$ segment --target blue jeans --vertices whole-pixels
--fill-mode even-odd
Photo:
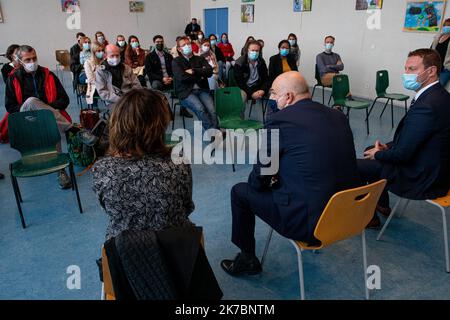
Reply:
[[[441,71],[440,77],[440,81],[441,85],[445,87],[450,80],[450,70],[445,69]]]
[[[191,93],[187,98],[181,100],[181,105],[189,109],[194,112],[197,117],[202,123],[203,128],[206,130],[213,128],[218,129],[218,121],[213,100],[208,90],[194,89]]]

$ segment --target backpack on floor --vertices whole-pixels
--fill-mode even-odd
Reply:
[[[78,135],[68,131],[67,138],[67,146],[69,155],[74,164],[75,165],[81,167],[87,167],[94,163],[96,156],[94,147],[85,145],[79,138]]]

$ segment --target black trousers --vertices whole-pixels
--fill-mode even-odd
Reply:
[[[277,228],[281,225],[281,220],[278,209],[273,200],[272,191],[258,191],[254,189],[247,183],[239,183],[232,188],[231,193],[232,221],[232,242],[244,252],[250,254],[255,255],[255,240],[254,236],[255,226],[255,216],[259,217],[278,232]]]
[[[375,160],[358,159],[357,164],[358,170],[363,184],[369,183],[373,183],[381,179],[382,165],[379,161]],[[389,207],[389,199],[388,188],[386,187],[380,197],[378,204],[383,207]]]

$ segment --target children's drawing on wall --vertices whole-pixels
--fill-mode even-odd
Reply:
[[[403,30],[413,32],[439,32],[441,24],[442,24],[445,11],[446,1],[444,0],[437,1],[408,1],[406,9],[405,20]]]

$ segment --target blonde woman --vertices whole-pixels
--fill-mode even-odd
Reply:
[[[96,108],[98,103],[96,99],[94,101],[94,95],[96,90],[95,83],[96,71],[103,61],[105,55],[104,50],[104,46],[103,46],[97,42],[91,43],[91,56],[84,64],[84,68],[87,78],[86,82],[87,84],[86,101],[88,105],[92,105]]]

